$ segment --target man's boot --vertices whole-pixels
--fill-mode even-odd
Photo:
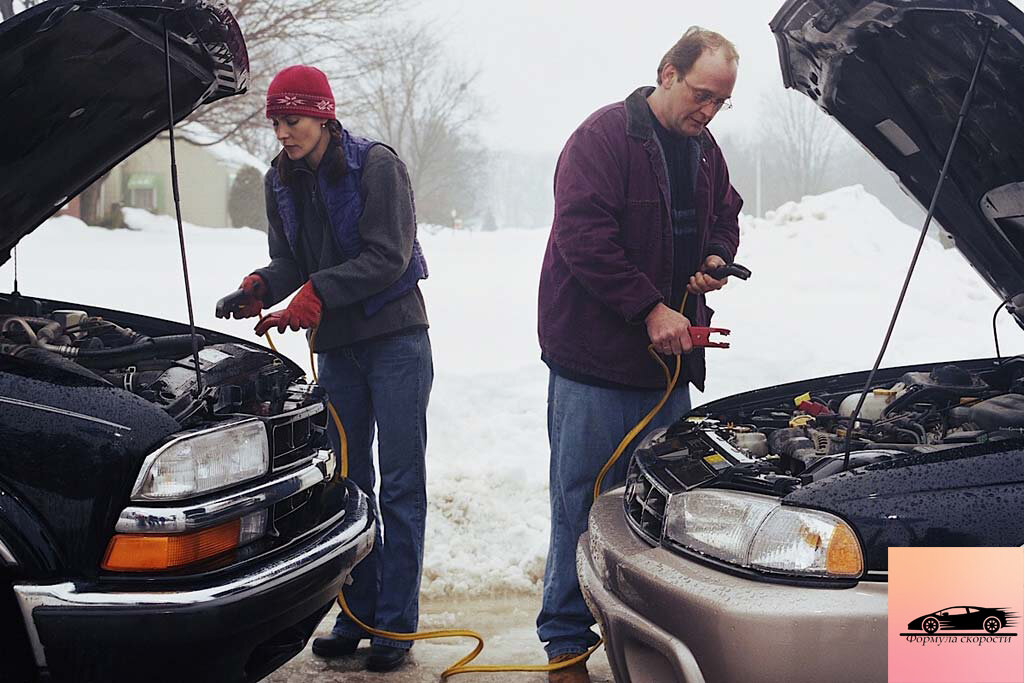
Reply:
[[[367,660],[367,670],[375,672],[387,672],[395,669],[402,665],[408,656],[410,651],[408,648],[399,648],[381,644],[372,644],[370,654]]]
[[[586,661],[584,660],[568,667],[552,671],[549,671],[548,678],[549,683],[590,683],[591,681],[586,666]],[[555,664],[573,659],[579,656],[582,653],[566,653],[557,656],[549,660],[549,664]]]
[[[325,658],[347,656],[354,654],[356,651],[360,642],[359,638],[349,638],[332,633],[326,636],[315,638],[312,644],[312,651],[314,655]]]

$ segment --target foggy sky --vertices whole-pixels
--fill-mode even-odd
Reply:
[[[576,126],[598,107],[623,99],[639,85],[653,85],[660,58],[691,24],[718,31],[735,43],[740,54],[739,76],[733,97],[734,109],[720,113],[710,126],[713,131],[734,131],[755,125],[760,91],[782,87],[777,51],[768,23],[783,3],[779,0],[707,0],[701,3],[660,0],[631,0],[613,3],[590,0],[426,0],[412,10],[416,18],[432,18],[453,59],[482,71],[476,87],[490,114],[479,130],[488,148],[556,153]]]

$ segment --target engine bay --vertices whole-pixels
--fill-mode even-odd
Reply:
[[[160,407],[184,426],[193,425],[228,414],[272,415],[304,406],[321,399],[318,387],[297,382],[302,372],[265,348],[240,342],[226,341],[211,343],[201,334],[196,335],[199,369],[196,373],[191,334],[147,334],[112,319],[108,312],[101,316],[85,310],[66,308],[49,310],[41,302],[23,299],[14,307],[11,300],[0,297],[0,356],[105,383],[135,394]],[[5,312],[17,308],[20,312]]]
[[[998,363],[936,366],[928,371],[905,372],[895,381],[883,381],[869,391],[856,421],[850,424],[861,393],[850,385],[743,403],[734,399],[713,403],[686,416],[642,442],[635,452],[635,465],[652,473],[671,490],[686,489],[716,481],[735,488],[782,495],[800,486],[838,474],[846,469],[845,454],[849,439],[850,468],[932,452],[995,441],[1024,438],[1024,359],[1014,358]]]

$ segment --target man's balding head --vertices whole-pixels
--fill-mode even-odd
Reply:
[[[661,86],[664,70],[667,65],[672,65],[679,78],[686,76],[701,55],[708,52],[721,50],[724,58],[728,61],[738,63],[739,55],[733,43],[718,33],[696,26],[691,26],[663,57],[658,67],[657,84]]]

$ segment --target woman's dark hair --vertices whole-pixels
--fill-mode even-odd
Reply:
[[[326,170],[329,180],[333,182],[338,181],[347,171],[347,166],[342,145],[343,127],[337,119],[330,119],[325,122],[331,139],[321,163],[326,165]],[[282,182],[290,183],[293,163],[288,157],[283,148],[271,164],[277,169]]]

